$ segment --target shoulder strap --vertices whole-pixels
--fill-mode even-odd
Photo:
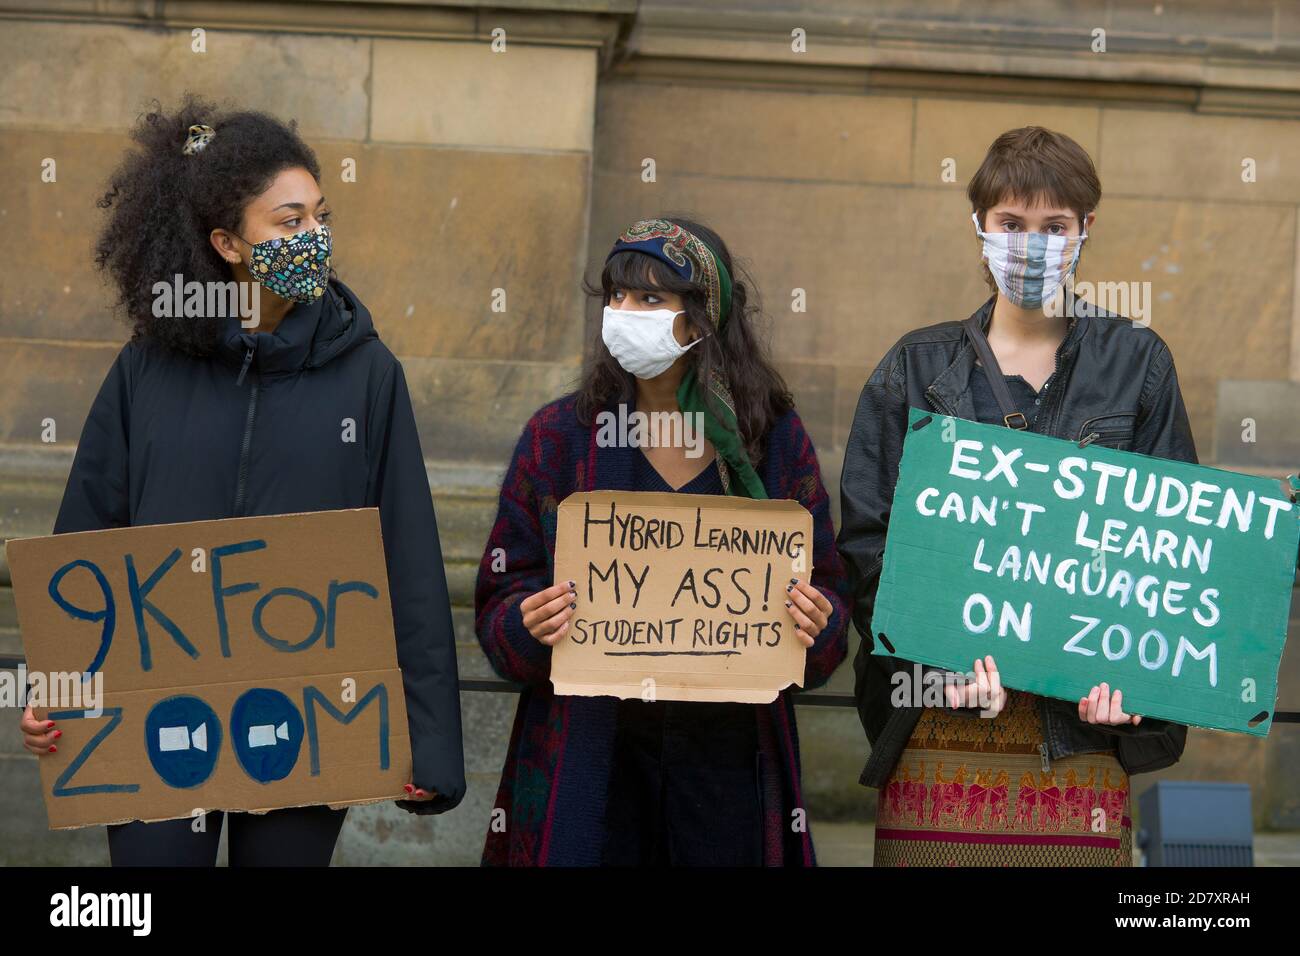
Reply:
[[[976,316],[972,316],[962,322],[985,370],[986,376],[998,404],[1003,414],[1004,424],[1013,429],[1026,429],[1028,423],[1023,413],[1016,409],[1000,368]]]

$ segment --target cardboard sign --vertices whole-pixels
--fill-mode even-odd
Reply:
[[[45,699],[36,716],[57,722],[57,751],[38,760],[50,825],[56,829],[134,820],[153,821],[191,816],[199,810],[265,810],[311,804],[343,805],[401,798],[412,769],[402,679],[398,669],[378,511],[366,509],[125,528],[9,541],[6,548],[34,703],[64,675],[64,691],[81,689],[85,700]]]
[[[1272,720],[1300,537],[1300,513],[1277,481],[925,413],[913,407],[891,514],[872,628],[878,652],[967,673],[977,657],[992,653],[1006,686],[1075,702],[1103,681],[1122,692],[1125,712],[1265,737]]]
[[[805,508],[793,500],[755,500],[707,495],[602,491],[570,495],[559,507],[555,561],[556,581],[576,581],[577,605],[569,630],[552,651],[551,678],[557,694],[688,701],[770,702],[790,683],[802,685],[806,654],[784,603],[791,578],[811,579],[812,518]]]

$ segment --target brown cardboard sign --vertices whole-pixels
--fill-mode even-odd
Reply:
[[[756,500],[710,495],[601,491],[570,495],[559,507],[555,561],[556,581],[576,581],[577,604],[567,633],[552,650],[551,679],[558,694],[670,700],[769,703],[789,684],[802,685],[806,653],[785,606],[790,579],[809,580],[811,572],[812,517],[794,500]]]
[[[36,716],[57,721],[57,752],[38,759],[51,829],[137,820],[153,821],[193,816],[203,810],[261,811],[312,804],[344,805],[402,798],[412,771],[402,677],[398,665],[378,511],[374,508],[124,528],[8,541],[6,548]],[[81,689],[80,699],[43,698],[44,689]]]

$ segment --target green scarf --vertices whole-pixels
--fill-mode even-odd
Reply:
[[[724,490],[728,495],[761,499],[768,497],[765,487],[749,459],[740,434],[732,396],[722,376],[716,372],[711,377],[709,393],[715,401],[710,402],[700,385],[696,369],[692,367],[685,375],[677,391],[677,399],[680,410],[687,415],[702,414],[705,428],[705,435],[714,447]]]

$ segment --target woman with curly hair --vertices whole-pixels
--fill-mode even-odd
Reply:
[[[117,356],[88,414],[53,532],[57,533],[246,516],[371,507],[379,510],[413,760],[413,778],[399,806],[416,813],[439,813],[457,805],[465,791],[456,660],[447,586],[424,461],[402,366],[378,337],[367,308],[331,271],[330,206],[321,192],[319,162],[292,126],[260,112],[224,110],[189,96],[175,113],[149,112],[132,132],[136,147],[118,167],[100,204],[108,217],[96,247],[96,262],[111,280],[134,334]],[[311,805],[260,814],[230,813],[229,858],[232,865],[328,865],[347,810]],[[109,851],[113,865],[214,865],[223,815],[214,811],[215,824],[195,833],[189,819],[108,826]],[[237,288],[246,309],[196,307],[192,296],[168,302],[171,290],[191,287],[207,290]],[[60,732],[51,721],[36,722],[29,707],[22,718],[25,747],[38,755],[55,752]],[[360,441],[340,441],[340,421],[355,419]]]
[[[557,505],[573,492],[612,489],[798,500],[813,514],[813,572],[790,581],[783,610],[790,633],[806,650],[805,689],[823,684],[845,655],[849,587],[835,546],[829,506],[813,445],[753,323],[755,309],[722,238],[698,222],[678,218],[639,220],[623,232],[607,257],[599,286],[587,289],[605,305],[601,330],[578,391],[542,407],[526,425],[503,483],[497,517],[480,567],[476,593],[477,637],[499,675],[523,685],[496,806],[505,812],[505,827],[491,826],[483,857],[488,865],[730,865],[810,866],[815,860],[801,792],[798,740],[792,698],[785,690],[770,704],[685,702],[556,695],[550,683],[551,653],[581,611],[574,581],[553,582]],[[654,417],[681,414],[702,425],[703,440],[688,443],[616,443],[602,439],[600,420],[620,419],[619,406]]]

